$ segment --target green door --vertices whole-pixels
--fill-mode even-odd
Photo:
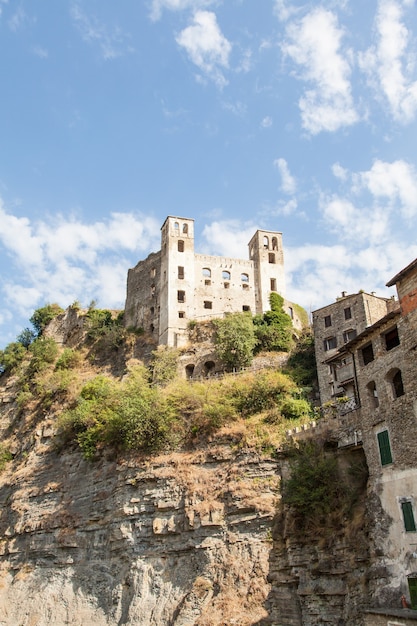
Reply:
[[[417,578],[408,578],[408,582],[410,597],[412,609],[417,609]]]

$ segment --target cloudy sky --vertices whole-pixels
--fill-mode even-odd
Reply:
[[[414,0],[324,0],[320,1],[258,0],[0,0],[0,53],[2,77],[0,104],[0,347],[14,340],[36,308],[55,301],[65,308],[77,299],[86,307],[94,298],[101,308],[123,308],[127,269],[159,247],[160,227],[168,214],[195,218],[197,252],[247,258],[247,243],[257,228],[283,231],[288,297],[311,311],[332,301],[342,291],[376,291],[378,295],[392,295],[384,283],[417,256],[417,10]]]

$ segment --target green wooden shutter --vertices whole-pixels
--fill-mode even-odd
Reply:
[[[417,578],[410,578],[409,577],[408,582],[411,604],[412,609],[417,609]]]
[[[384,430],[377,435],[380,454],[381,462],[382,465],[386,465],[392,463],[392,457],[388,431]]]
[[[401,503],[405,529],[407,532],[411,532],[416,531],[415,521],[413,512],[412,503],[407,501]]]

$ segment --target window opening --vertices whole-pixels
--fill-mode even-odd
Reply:
[[[327,351],[328,351],[337,347],[337,342],[336,337],[331,337],[324,339],[324,350]]]
[[[186,371],[186,377],[187,379],[191,379],[193,376],[195,365],[193,364],[188,364],[185,369]]]
[[[378,433],[377,436],[380,456],[381,466],[387,465],[392,463],[392,456],[389,435],[388,430],[385,430]]]
[[[277,239],[278,238],[274,237],[272,239],[272,250],[278,250],[278,246]]]
[[[399,345],[400,343],[398,332],[398,328],[396,327],[392,329],[385,334],[385,340],[386,350],[388,351]]]
[[[363,347],[361,351],[362,354],[363,364],[366,365],[374,360],[374,356],[372,343],[369,343],[369,344]]]
[[[324,324],[325,328],[330,327],[332,324],[331,319],[331,315],[328,315],[324,317]]]
[[[375,381],[370,381],[367,385],[368,394],[371,401],[371,403],[375,408],[379,406],[379,400]]]
[[[182,240],[178,240],[178,252],[184,252],[184,241]]]
[[[182,266],[178,266],[178,279],[184,279],[184,267]]]
[[[203,268],[202,271],[203,276],[210,278],[211,276],[211,269],[209,268]]]
[[[185,312],[183,311],[179,311],[178,313],[178,317],[181,319],[185,318]]]
[[[242,307],[242,311],[245,312],[251,311],[250,310],[250,306],[248,305],[243,305]]]
[[[348,307],[344,309],[344,316],[345,320],[351,319],[352,317],[351,307]]]
[[[178,222],[174,222],[174,228],[177,232],[179,229],[179,224]]]
[[[346,343],[354,339],[357,335],[357,331],[354,329],[350,329],[343,332],[343,339],[344,343]]]
[[[215,367],[215,363],[212,361],[208,361],[204,363],[204,368],[206,376],[210,375],[210,373],[212,373]]]
[[[212,309],[212,302],[210,301],[204,301],[204,308],[207,309]]]
[[[208,286],[212,285],[211,284],[211,280],[207,279],[205,281],[205,285]]]
[[[404,527],[406,532],[416,532],[416,527],[413,509],[412,502],[405,499],[401,501],[401,506],[403,517]]]
[[[249,290],[249,285],[245,283],[242,285],[243,290],[244,289],[245,290]]]
[[[154,268],[151,268],[150,274],[151,278],[154,278],[156,275],[156,268],[152,267]]]
[[[183,224],[182,232],[185,234],[189,233],[188,232],[188,224]]]
[[[224,287],[225,289],[229,289],[230,285],[230,283],[228,282],[224,282]]]
[[[180,290],[178,291],[177,292],[177,301],[183,303],[185,302],[185,291]]]
[[[276,292],[277,283],[275,278],[271,278],[270,281],[270,290]]]
[[[290,319],[294,319],[294,311],[292,307],[289,307],[288,309],[290,317],[292,318]]]
[[[152,284],[151,287],[151,297],[154,297],[155,296],[156,288],[154,284]]]
[[[402,375],[400,370],[398,370],[395,374],[392,379],[392,385],[393,389],[394,397],[397,398],[403,395],[404,395],[404,390],[403,386]]]
[[[245,273],[242,273],[241,276],[241,281],[245,283],[248,283],[249,281],[249,275]]]
[[[264,249],[269,249],[269,240],[267,236],[264,236],[263,239],[263,243]]]
[[[269,263],[274,264],[275,264],[275,254],[273,253],[269,253],[268,257]]]
[[[151,307],[150,310],[151,315],[154,315],[154,307]]]
[[[222,276],[223,280],[230,280],[231,276],[231,273],[229,271],[223,270],[222,272]]]
[[[417,578],[413,577],[409,577],[408,579],[409,595],[410,593],[411,608],[415,610],[417,609]]]

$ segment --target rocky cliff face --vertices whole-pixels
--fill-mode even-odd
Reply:
[[[54,447],[54,417],[46,415],[38,424],[20,428],[22,441],[16,444],[16,458],[0,477],[1,537],[0,622],[3,626],[89,625],[193,626],[248,625],[317,626],[322,624],[361,625],[360,611],[366,597],[367,546],[361,520],[350,532],[346,527],[338,533],[305,538],[294,532],[279,506],[278,489],[282,467],[279,459],[261,457],[255,450],[235,447],[232,434],[226,431],[203,449],[154,457],[105,458],[95,463],[85,461],[77,450],[56,451]],[[1,408],[4,433],[17,410],[11,389],[3,389]]]

